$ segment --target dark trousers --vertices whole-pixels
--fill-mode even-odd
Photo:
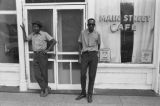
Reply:
[[[82,58],[81,63],[81,83],[82,93],[86,93],[86,76],[87,68],[89,68],[89,77],[88,90],[88,94],[91,95],[92,95],[93,91],[94,83],[96,75],[97,67],[98,59],[97,52],[95,51],[89,51],[91,52],[86,52],[82,53],[82,57],[80,58]]]
[[[48,88],[48,68],[47,63],[48,65],[47,61],[48,63],[48,58],[47,54],[44,54],[40,52],[38,53],[34,53],[34,59],[33,63],[34,71],[35,78],[39,85],[41,89],[42,90],[44,90],[47,86]]]

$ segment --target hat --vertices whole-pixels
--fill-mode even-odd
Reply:
[[[35,21],[31,24],[33,25],[35,24],[38,25],[41,29],[42,25],[40,21]]]

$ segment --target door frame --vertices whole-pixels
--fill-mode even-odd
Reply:
[[[43,4],[45,5],[24,5],[23,12],[23,22],[25,25],[26,34],[28,35],[28,10],[41,9],[49,9],[53,10],[53,28],[53,36],[57,41],[57,22],[58,16],[57,11],[60,10],[67,10],[74,9],[72,10],[81,9],[83,10],[83,28],[87,27],[86,26],[86,4],[66,4],[68,5],[64,4],[49,5]],[[58,53],[57,45],[56,45],[54,50],[56,51],[52,52],[54,51],[48,52],[48,54],[56,53],[55,59],[52,59],[48,58],[48,61],[53,61],[54,63],[54,82],[56,83],[49,83],[49,86],[54,90],[60,89],[71,90],[75,90],[80,89],[80,84],[58,84],[58,56],[57,54],[63,54],[63,52],[60,52]],[[29,49],[28,42],[25,42],[24,47],[25,45],[25,57],[26,69],[27,85],[28,89],[40,89],[38,83],[32,83],[30,79],[30,61],[33,61],[33,59],[29,58],[29,54],[34,52],[29,51]],[[69,52],[72,54],[78,54],[78,50],[77,52]],[[78,60],[74,60],[74,62],[78,62]],[[66,61],[65,59],[64,61]]]

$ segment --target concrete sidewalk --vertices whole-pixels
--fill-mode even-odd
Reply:
[[[46,97],[41,97],[40,98],[39,93],[14,93],[4,92],[0,92],[0,106],[160,106],[160,97],[156,96],[118,96],[100,95],[94,95],[93,98],[93,102],[88,104],[86,99],[79,100],[81,101],[77,101],[74,99],[78,96],[75,94],[50,94]]]

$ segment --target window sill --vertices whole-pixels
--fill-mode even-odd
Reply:
[[[113,64],[115,63],[98,63],[98,68],[106,68],[104,67],[109,68],[152,68],[150,69],[155,68],[157,67],[153,64],[134,64],[120,63],[122,64],[117,63]]]

